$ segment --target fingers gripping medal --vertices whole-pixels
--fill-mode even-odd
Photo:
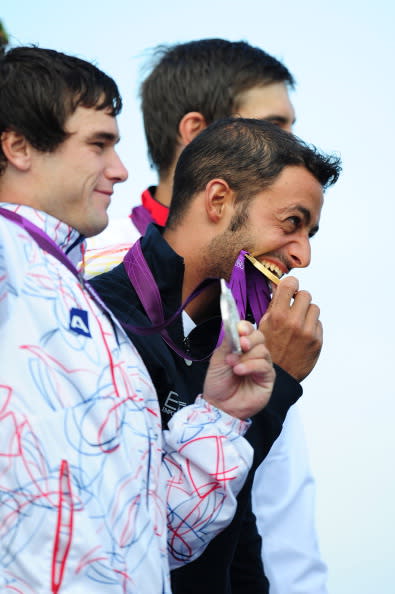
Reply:
[[[220,308],[226,338],[230,344],[232,352],[241,353],[240,339],[237,326],[240,319],[234,298],[230,290],[226,285],[225,280],[221,279],[220,281],[221,285]]]

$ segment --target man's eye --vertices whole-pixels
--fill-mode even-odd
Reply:
[[[99,147],[100,149],[104,149],[105,145],[104,142],[93,142],[95,143],[91,143],[95,146]]]
[[[301,220],[299,216],[292,216],[287,218],[287,222],[289,222],[294,228],[298,228],[300,226],[301,222]]]

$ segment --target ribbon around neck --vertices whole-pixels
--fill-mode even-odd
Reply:
[[[220,279],[207,279],[201,283],[171,316],[165,320],[161,296],[156,282],[142,252],[141,239],[134,244],[126,255],[123,262],[126,273],[139,298],[152,325],[151,327],[144,328],[123,324],[124,329],[139,335],[146,335],[159,333],[172,350],[184,358],[193,361],[200,361],[210,357],[211,353],[201,358],[192,357],[177,346],[170,336],[166,328],[175,321],[189,303],[207,287]],[[237,308],[241,319],[245,319],[249,305],[255,322],[258,324],[270,303],[271,295],[268,283],[265,277],[249,263],[245,266],[246,261],[245,257],[246,251],[242,250],[237,257],[228,285],[235,299]],[[220,333],[217,345],[223,341],[223,326]]]
[[[146,231],[149,224],[155,221],[151,215],[148,211],[142,204],[133,208],[131,212],[130,217],[135,226],[140,233],[144,235]]]
[[[160,292],[142,252],[140,239],[132,247],[126,255],[123,263],[129,279],[134,287],[153,326],[144,328],[121,323],[124,329],[138,335],[150,335],[159,333],[172,350],[184,358],[193,361],[200,361],[210,357],[211,353],[202,358],[193,358],[177,346],[171,338],[166,328],[173,323],[189,303],[207,287],[220,279],[206,279],[198,286],[170,318],[165,320]],[[237,308],[241,319],[246,318],[247,308],[249,304],[254,320],[257,324],[268,307],[271,298],[269,286],[266,278],[250,264],[245,268],[245,257],[246,251],[242,250],[237,257],[228,285],[235,299]],[[89,293],[93,300],[108,314],[108,310],[89,283],[84,283],[80,273],[60,247],[42,230],[20,214],[0,207],[0,214],[26,230],[41,248],[46,251],[68,268]],[[222,325],[217,345],[223,341],[223,327]]]

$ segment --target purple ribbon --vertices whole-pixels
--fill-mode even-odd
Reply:
[[[194,361],[200,361],[208,358],[211,353],[202,358],[197,359],[192,357],[177,346],[168,334],[166,327],[173,323],[189,303],[207,287],[219,279],[207,279],[200,284],[182,304],[171,317],[165,320],[161,296],[156,282],[142,252],[140,238],[131,248],[126,255],[123,262],[127,275],[139,298],[152,324],[150,328],[142,328],[124,324],[124,328],[133,333],[144,335],[159,333],[172,350],[184,358]],[[234,296],[241,320],[246,317],[248,303],[257,324],[268,307],[271,298],[269,286],[265,277],[249,263],[246,272],[245,265],[245,253],[242,249],[235,263],[230,280],[228,284]],[[217,345],[223,341],[223,328],[222,326]]]
[[[135,226],[140,233],[144,235],[149,224],[154,221],[151,215],[148,211],[142,204],[133,208],[130,217]]]
[[[73,275],[77,277],[80,282],[83,282],[82,276],[71,261],[60,247],[42,230],[30,221],[21,215],[13,211],[0,207],[0,214],[26,230],[39,246],[58,260],[73,273]]]
[[[135,289],[138,296],[153,326],[146,328],[138,327],[127,324],[122,324],[125,330],[140,335],[148,335],[159,333],[171,349],[180,356],[192,361],[201,361],[207,359],[211,353],[201,358],[194,358],[178,347],[171,338],[166,328],[175,321],[189,303],[207,287],[214,282],[218,282],[218,279],[207,279],[200,284],[182,304],[171,317],[165,320],[161,296],[157,284],[145,259],[141,247],[141,238],[135,242],[135,243],[125,256],[123,263],[125,270],[132,285]]]
[[[246,317],[247,301],[250,307],[254,320],[258,325],[261,318],[266,311],[271,299],[271,294],[269,286],[265,276],[263,275],[251,264],[245,258],[246,251],[242,250],[236,260],[228,286],[229,286],[235,299],[241,320]]]
[[[41,229],[29,220],[16,212],[0,207],[0,215],[14,223],[25,230],[40,247],[64,265],[77,279],[80,284],[88,293],[93,300],[104,312],[108,317],[114,328],[114,322],[111,313],[89,283],[85,281],[82,274],[75,266],[62,249]]]
[[[208,286],[219,279],[206,279],[198,286],[170,318],[165,320],[160,292],[142,252],[139,239],[127,253],[123,262],[130,282],[134,287],[153,326],[145,328],[121,323],[125,330],[141,335],[149,335],[160,333],[165,342],[178,354],[182,357],[194,361],[200,361],[208,358],[211,354],[199,359],[191,357],[176,345],[167,332],[166,328],[175,321],[188,304]],[[250,306],[254,319],[258,323],[268,306],[271,298],[268,284],[265,277],[249,263],[246,272],[245,265],[245,251],[241,251],[235,263],[230,280],[228,285],[233,293],[241,320],[246,317],[247,301]],[[64,252],[45,232],[23,216],[0,206],[0,214],[26,230],[41,248],[61,262],[79,281],[99,307],[108,315],[108,310],[89,283],[85,282],[81,274]],[[223,328],[221,328],[218,344],[222,343],[223,335]]]
[[[245,320],[247,312],[247,302],[251,310],[254,320],[257,325],[267,309],[271,299],[271,292],[266,278],[249,262],[245,258],[246,250],[241,250],[234,265],[228,285],[234,297],[240,318]],[[218,345],[222,343],[224,332],[223,327],[221,327],[220,335],[218,341]]]

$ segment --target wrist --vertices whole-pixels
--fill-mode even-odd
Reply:
[[[236,422],[240,423],[241,433],[243,434],[249,427],[251,423],[250,417],[251,415],[242,416],[237,413],[240,411],[231,410],[230,407],[223,406],[223,403],[219,402],[212,401],[205,396],[204,394],[200,394],[196,399],[196,403],[204,404],[208,414],[210,414],[216,417],[217,421],[219,417],[227,423],[232,422]]]

